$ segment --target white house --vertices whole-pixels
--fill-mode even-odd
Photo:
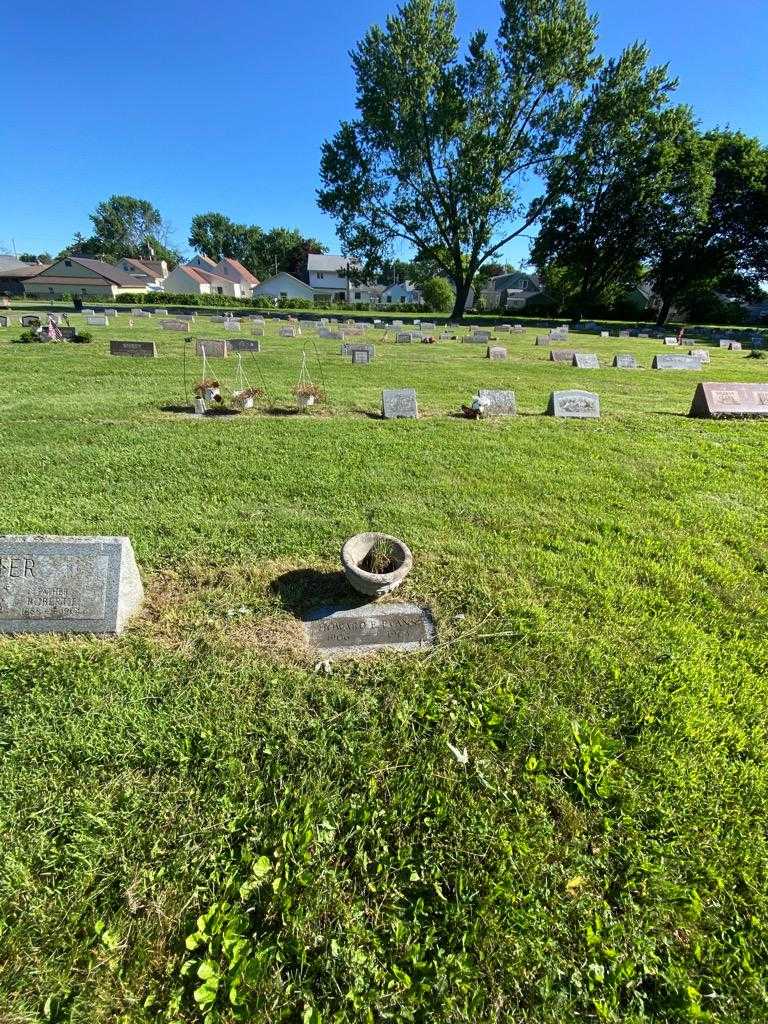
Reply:
[[[384,291],[381,298],[382,304],[422,304],[422,295],[411,281],[405,281],[389,285]]]
[[[165,260],[156,261],[152,260],[137,260],[132,258],[124,257],[116,261],[114,265],[124,273],[136,278],[139,283],[151,288],[161,288],[169,273],[167,264]]]
[[[178,265],[167,277],[164,284],[164,290],[169,293],[206,295],[210,294],[227,295],[235,298],[250,297],[250,292],[245,296],[241,285],[237,282],[205,271],[193,265]]]
[[[139,293],[146,290],[146,286],[134,277],[103,261],[74,256],[59,259],[36,274],[24,280],[24,293],[30,296],[52,298],[66,294],[82,296],[109,297],[114,298],[121,294]]]
[[[487,309],[523,309],[530,300],[544,294],[537,274],[529,274],[518,270],[491,278],[482,294]]]
[[[268,296],[278,299],[300,298],[312,300],[315,293],[309,285],[290,274],[283,271],[256,285],[251,292],[254,297],[261,295]]]
[[[217,265],[216,262],[204,254],[197,254],[188,261],[187,265],[192,266],[209,273],[215,273]]]
[[[249,270],[238,261],[228,257],[223,257],[216,266],[210,273],[214,274],[240,284],[243,294],[247,296],[251,294],[253,288],[259,284],[259,279],[253,275]]]
[[[338,254],[309,254],[307,264],[308,282],[313,291],[315,297],[326,297],[335,302],[358,303],[378,303],[384,290],[381,286],[356,280],[356,275],[360,273],[362,268],[359,262]]]

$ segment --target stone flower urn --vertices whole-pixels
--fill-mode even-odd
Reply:
[[[354,535],[345,542],[341,552],[341,558],[344,572],[351,586],[359,592],[370,597],[380,597],[395,590],[403,581],[413,567],[413,556],[404,542],[390,535],[375,532]]]

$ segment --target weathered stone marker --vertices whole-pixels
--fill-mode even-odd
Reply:
[[[506,360],[508,355],[506,347],[501,346],[489,346],[487,350],[487,358],[494,361],[501,360]]]
[[[143,600],[143,589],[130,540],[126,537],[74,537],[43,535],[6,535],[0,537],[0,633],[35,633],[62,632],[118,634]]]
[[[196,354],[201,357],[204,353],[207,358],[226,358],[229,353],[229,342],[226,340],[201,339],[196,342]]]
[[[516,401],[515,392],[507,390],[480,389],[477,394],[483,404],[483,416],[487,417],[500,416],[516,416]]]
[[[697,348],[695,349],[689,349],[688,355],[699,360],[701,363],[711,363],[710,353],[705,349],[701,348]]]
[[[102,326],[104,327],[109,326],[109,318],[103,315],[96,314],[86,318],[86,323],[91,326]]]
[[[20,319],[20,325],[27,327],[36,327],[41,326],[41,321],[38,316],[30,315],[23,315]]]
[[[678,344],[677,337],[664,337],[664,346],[677,346]]]
[[[701,362],[697,359],[691,356],[683,355],[658,355],[653,357],[652,366],[653,369],[666,370],[701,370],[702,366]]]
[[[742,350],[742,343],[737,341],[731,341],[728,346],[728,350],[733,351],[737,351]]]
[[[253,352],[257,353],[261,351],[261,346],[260,341],[253,339],[233,339],[226,342],[231,352]]]
[[[190,321],[179,319],[160,320],[160,326],[162,330],[189,333],[190,331]]]
[[[0,314],[0,327],[7,327],[11,326],[12,317],[6,314]]]
[[[418,418],[418,407],[415,389],[407,388],[401,389],[386,389],[382,391],[382,415],[384,419]]]
[[[408,603],[370,604],[351,609],[320,608],[309,614],[304,624],[307,641],[324,653],[332,655],[364,655],[384,649],[408,652],[420,650],[434,645],[436,634],[434,622],[428,611],[416,605]]]
[[[615,354],[613,361],[613,366],[617,368],[637,368],[638,364],[634,356],[630,354]]]
[[[535,346],[548,346],[558,339],[548,336],[536,336],[535,341]]]
[[[599,369],[599,360],[597,355],[593,353],[587,353],[575,352],[573,356],[572,365],[582,369]]]
[[[225,319],[223,325],[225,330],[231,331],[235,331],[239,332],[241,329],[241,325],[239,320],[229,319]]]
[[[551,350],[550,353],[549,360],[555,362],[571,364],[575,355],[574,350],[557,349],[559,350]]]
[[[375,346],[370,344],[347,342],[342,344],[341,349],[341,355],[345,357],[353,357],[355,352],[365,352],[371,361],[375,356]]]
[[[370,363],[370,354],[367,350],[361,349],[352,351],[351,358],[352,364],[362,365],[366,365]]]
[[[701,418],[715,418],[724,417],[735,418],[768,417],[768,383],[727,383],[705,382],[697,385],[689,416]]]
[[[155,341],[110,340],[110,355],[117,356],[126,356],[156,358],[157,354]]]
[[[547,414],[560,418],[599,418],[600,414],[599,398],[597,394],[578,390],[568,390],[566,391],[556,391],[551,393],[547,410]]]

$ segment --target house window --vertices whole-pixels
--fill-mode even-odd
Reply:
[[[288,293],[286,292],[281,292],[280,294],[280,298],[283,299],[287,299],[288,297]]]
[[[87,289],[85,288],[81,288],[80,290],[82,295],[86,295],[87,293]]]
[[[354,294],[355,300],[360,300],[361,298],[361,292],[357,291]]]
[[[72,264],[71,260],[67,259],[65,259],[65,265],[66,267],[70,267],[73,265]]]
[[[217,294],[222,295],[223,293],[223,288],[219,286],[217,286]]]
[[[318,279],[323,279],[324,277],[324,273],[322,272],[317,272],[317,275],[316,275]]]
[[[49,285],[48,291],[51,296],[54,292],[54,288],[50,286]]]
[[[389,295],[387,295],[386,298],[386,302],[391,303],[392,299],[393,298]]]

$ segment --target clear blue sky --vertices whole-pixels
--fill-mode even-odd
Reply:
[[[381,21],[396,4],[383,1],[321,3],[299,0],[214,3],[180,2],[93,5],[77,0],[64,4],[40,0],[33,4],[8,4],[3,14],[1,84],[4,101],[0,139],[0,251],[14,242],[18,251],[58,251],[77,231],[90,232],[89,212],[110,193],[126,193],[151,200],[175,228],[171,241],[185,252],[190,220],[196,212],[221,211],[239,222],[296,227],[337,249],[334,224],[315,207],[320,145],[342,118],[354,115],[354,85],[347,53],[372,22]],[[692,105],[704,128],[727,124],[768,141],[768,0],[598,0],[590,5],[600,18],[600,49],[610,56],[638,37],[649,42],[655,62],[669,62],[680,80],[679,99]],[[461,33],[483,26],[493,34],[499,19],[496,0],[458,0]],[[514,263],[525,257],[528,244],[520,240],[503,255]]]

